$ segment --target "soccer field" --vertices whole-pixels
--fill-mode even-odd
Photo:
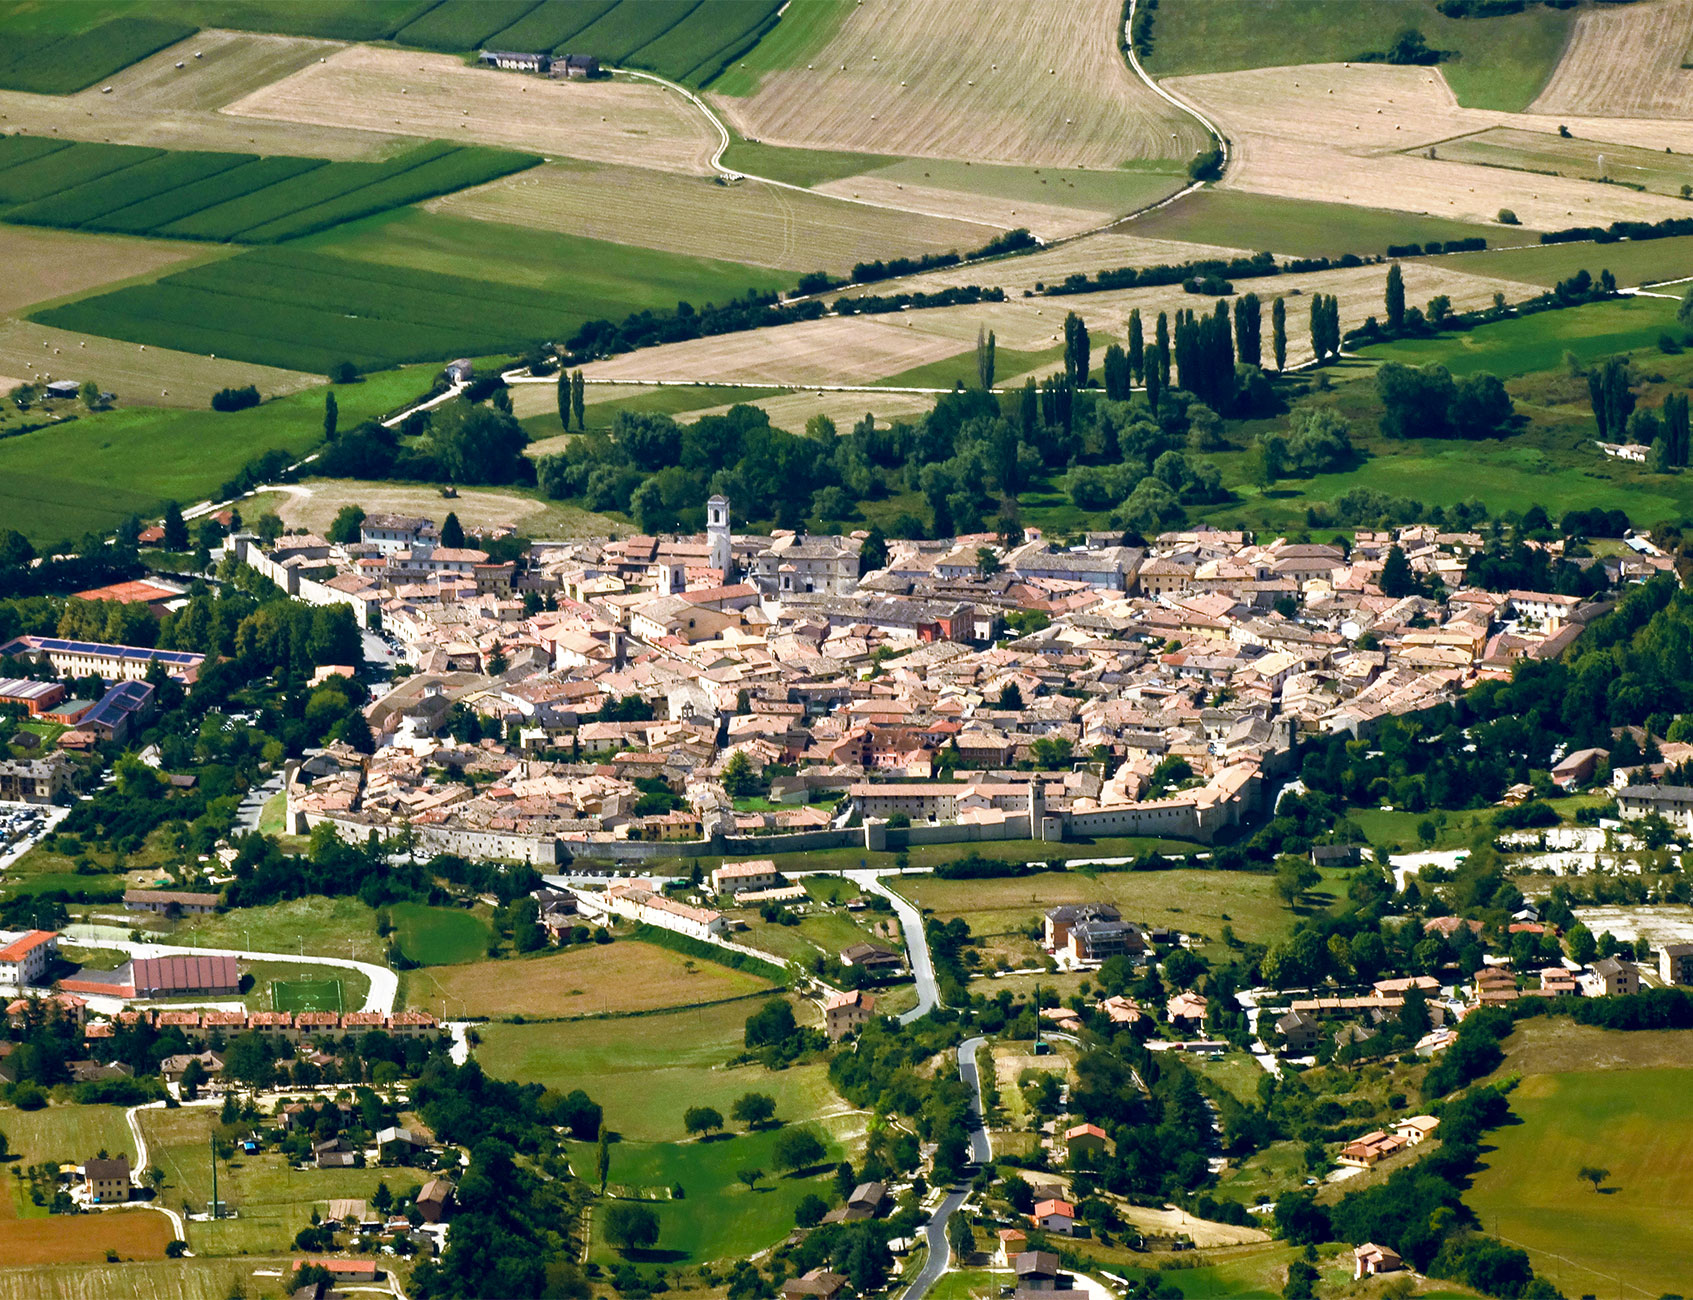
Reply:
[[[272,986],[272,1010],[287,1012],[320,1011],[345,1012],[341,981],[333,979],[321,980],[276,981]]]

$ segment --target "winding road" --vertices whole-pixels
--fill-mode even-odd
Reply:
[[[918,995],[917,1006],[897,1017],[902,1025],[910,1024],[928,1014],[939,1004],[938,990],[921,914],[915,906],[882,884],[880,876],[894,873],[869,870],[850,870],[842,873],[859,885],[861,889],[887,898],[899,918]]]
[[[967,1201],[971,1191],[968,1184],[949,1189],[923,1229],[928,1248],[924,1265],[905,1292],[902,1300],[922,1300],[930,1288],[949,1268],[951,1260],[947,1230],[950,1219]],[[977,1050],[987,1042],[980,1036],[963,1041],[958,1048],[960,1078],[974,1090],[973,1126],[969,1134],[970,1158],[973,1164],[984,1164],[992,1158],[990,1141],[985,1127],[980,1080],[975,1060]]]

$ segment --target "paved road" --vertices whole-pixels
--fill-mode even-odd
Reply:
[[[924,1266],[905,1292],[902,1300],[922,1300],[934,1283],[947,1271],[951,1261],[947,1229],[950,1219],[968,1199],[971,1190],[968,1185],[948,1191],[923,1229],[928,1248]],[[976,1051],[987,1042],[984,1037],[974,1037],[960,1044],[958,1051],[960,1078],[975,1090],[975,1103],[972,1116],[974,1124],[969,1135],[971,1162],[980,1164],[991,1160],[991,1145],[984,1125],[981,1086],[975,1062]]]
[[[842,873],[865,890],[886,897],[899,917],[918,994],[918,1005],[898,1018],[901,1024],[909,1024],[928,1014],[938,1005],[938,992],[921,914],[916,907],[881,883],[880,875],[887,874],[869,870],[850,870]]]
[[[344,958],[335,958],[284,952],[269,952],[132,942],[126,936],[126,932],[115,927],[91,925],[72,925],[65,928],[64,936],[73,941],[81,939],[101,947],[123,951],[134,957],[146,958],[179,955],[202,956],[232,956],[244,961],[282,962],[294,965],[315,965],[355,969],[366,975],[370,982],[369,992],[360,1010],[392,1014],[397,998],[397,974],[386,967]]]
[[[236,814],[235,824],[238,829],[257,832],[265,803],[282,789],[282,774],[278,771],[259,786],[254,787],[243,797]]]

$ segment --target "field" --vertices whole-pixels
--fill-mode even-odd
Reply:
[[[789,1232],[795,1207],[809,1193],[825,1194],[834,1163],[850,1153],[825,1129],[824,1134],[829,1151],[829,1165],[805,1178],[781,1174],[772,1156],[779,1129],[753,1133],[738,1132],[711,1140],[659,1144],[620,1142],[611,1148],[610,1182],[625,1187],[684,1189],[683,1200],[663,1199],[648,1203],[660,1220],[657,1246],[635,1257],[684,1264],[748,1257],[774,1244]],[[598,1230],[593,1235],[592,1257],[609,1267],[622,1258]],[[763,1169],[768,1177],[751,1190],[737,1179],[736,1170]],[[592,1151],[584,1144],[575,1162],[577,1170],[592,1170]]]
[[[724,1063],[743,1050],[744,1023],[759,1005],[751,1000],[628,1018],[583,1020],[519,1025],[496,1023],[478,1027],[482,1042],[475,1054],[488,1074],[563,1089],[581,1088],[604,1107],[607,1125],[627,1140],[675,1142],[685,1137],[681,1112],[690,1105],[710,1105],[727,1116],[735,1099],[748,1091],[764,1092],[777,1099],[777,1118],[786,1122],[841,1113],[846,1108],[830,1089],[824,1065],[805,1065],[773,1072],[758,1066],[725,1067]],[[807,1003],[797,1011],[802,1023],[813,1010]]]
[[[226,1300],[238,1281],[248,1294],[261,1293],[291,1261],[246,1257],[232,1260],[189,1258],[169,1261],[87,1265],[43,1265],[27,1268],[0,1268],[0,1300],[83,1300],[90,1296],[123,1296],[131,1300]]]
[[[192,25],[282,32],[340,40],[372,40],[389,38],[429,4],[431,0],[144,0],[81,0],[75,5],[16,5],[7,20],[7,31],[77,33],[140,8],[153,15]]]
[[[132,146],[45,140],[31,136],[0,136],[0,199],[7,222],[257,244],[277,242],[489,180],[535,163],[534,155],[429,143],[380,163],[326,162],[318,159],[200,151],[163,151]]]
[[[175,1235],[171,1222],[164,1214],[137,1207],[126,1210],[87,1216],[57,1216],[12,1220],[0,1217],[0,1263],[19,1266],[105,1262],[113,1253],[121,1259],[164,1259],[167,1245]]]
[[[569,505],[508,490],[459,488],[457,498],[445,500],[438,485],[409,486],[341,480],[311,480],[275,494],[264,494],[243,505],[244,513],[254,517],[268,509],[277,512],[286,525],[323,534],[343,505],[357,504],[369,513],[404,513],[443,516],[450,508],[466,527],[509,522],[527,536],[545,538],[606,534],[617,522]]]
[[[500,962],[480,962],[408,973],[405,978],[406,999],[411,1005],[440,1012],[443,1001],[452,1015],[472,1017],[558,1017],[625,1014],[746,996],[771,987],[762,978],[705,961],[694,961],[667,949],[631,940],[605,945],[584,945],[560,952]],[[756,1008],[748,1004],[742,1016]]]
[[[0,288],[0,314],[11,314],[41,302],[84,293],[130,278],[150,276],[190,258],[207,256],[207,250],[170,242],[0,225],[0,255],[9,271]],[[12,375],[5,362],[0,359],[0,370]]]
[[[134,1145],[126,1123],[124,1108],[113,1106],[52,1106],[30,1112],[0,1107],[0,1131],[6,1132],[11,1153],[23,1167],[44,1162],[79,1163],[105,1149],[112,1156],[123,1154],[135,1159]],[[11,1201],[10,1187],[1,1199]]]
[[[40,543],[113,528],[130,514],[150,515],[168,498],[188,503],[203,499],[250,459],[274,448],[303,454],[321,438],[322,391],[296,392],[244,412],[224,414],[207,410],[123,409],[82,418],[72,423],[0,440],[0,517]],[[381,414],[428,388],[428,376],[401,370],[337,390],[343,419],[350,424]],[[104,383],[121,383],[121,378],[108,373],[96,375]]]
[[[1419,365],[1438,362],[1459,375],[1485,370],[1504,377],[1557,367],[1567,350],[1589,364],[1616,353],[1653,346],[1662,332],[1676,330],[1676,302],[1661,298],[1633,297],[1558,311],[1546,312],[1431,339],[1403,340],[1362,349],[1360,355],[1376,361],[1396,361]],[[1589,249],[1595,263],[1607,250]]]
[[[1272,878],[1266,875],[1174,869],[1148,872],[1113,872],[1090,876],[1075,872],[1038,874],[1027,877],[961,881],[922,877],[899,882],[898,889],[914,902],[944,918],[962,916],[977,936],[1014,935],[1039,922],[1043,913],[1053,906],[1093,901],[1109,901],[1121,909],[1125,918],[1140,924],[1171,927],[1192,934],[1206,946],[1220,951],[1221,929],[1227,924],[1243,942],[1271,943],[1291,926],[1294,915],[1274,892]],[[1337,876],[1308,896],[1308,902],[1325,904],[1344,888]]]
[[[191,41],[127,68],[111,80],[115,100],[132,106],[142,102],[157,116],[216,110],[256,88],[286,76],[340,48],[331,42],[278,35],[216,30],[198,32]]]
[[[382,1180],[397,1192],[422,1179],[422,1170],[367,1168],[294,1171],[280,1153],[272,1151],[250,1156],[237,1152],[234,1159],[218,1165],[218,1195],[237,1216],[219,1221],[191,1222],[188,1226],[189,1247],[197,1254],[227,1255],[286,1251],[299,1229],[308,1225],[314,1208],[325,1214],[329,1199],[368,1199]],[[212,1198],[209,1139],[217,1124],[216,1109],[186,1107],[175,1110],[146,1110],[139,1113],[153,1161],[168,1177],[160,1195],[163,1202],[180,1211],[185,1201],[201,1214]]]
[[[1175,78],[1169,86],[1207,111],[1232,140],[1234,154],[1223,188],[1402,211],[1479,223],[1493,222],[1501,209],[1510,209],[1530,231],[1628,219],[1655,220],[1688,214],[1680,199],[1576,179],[1515,172],[1438,158],[1440,142],[1500,125],[1556,133],[1558,117],[1511,116],[1459,107],[1439,72],[1427,68],[1352,64],[1276,68]],[[1577,121],[1570,128],[1582,137],[1659,150],[1693,151],[1693,122],[1618,119]],[[1435,160],[1418,152],[1435,146]]]
[[[474,912],[453,908],[432,907],[404,901],[392,906],[390,912],[400,948],[407,958],[422,965],[447,965],[475,961],[484,956],[493,932],[484,917]]]
[[[1489,1232],[1529,1250],[1538,1271],[1568,1290],[1615,1294],[1623,1278],[1631,1292],[1661,1291],[1682,1283],[1693,1246],[1693,1229],[1688,1212],[1693,1206],[1693,1074],[1684,1068],[1531,1074],[1509,1097],[1517,1123],[1493,1131],[1467,1200]],[[1597,1194],[1576,1172],[1587,1165],[1610,1169],[1610,1180]]]
[[[1693,8],[1673,0],[1654,0],[1613,10],[1599,6],[1577,15],[1574,33],[1559,63],[1530,109],[1539,113],[1642,117],[1693,117],[1693,73],[1682,66],[1693,40]]]
[[[1074,0],[1059,24],[1040,0],[961,0],[941,7],[912,0],[849,9],[843,18],[832,6],[795,7],[776,29],[786,66],[765,66],[751,94],[713,96],[739,134],[768,144],[1020,165],[1113,168],[1133,159],[1187,159],[1204,146],[1203,134],[1194,121],[1151,94],[1130,71],[1116,47],[1122,7],[1114,0]],[[814,48],[809,31],[784,40],[783,26],[801,22],[833,30]],[[728,89],[748,90],[736,68]],[[953,39],[960,30],[972,33],[968,44]]]
[[[1482,237],[1491,244],[1520,242],[1529,237],[1499,227],[1373,208],[1210,188],[1191,194],[1161,209],[1125,223],[1116,230],[1149,239],[1185,240],[1193,244],[1272,252],[1288,257],[1336,257],[1349,252],[1365,256],[1383,254],[1390,245]],[[1101,266],[1131,264],[1106,261]]]
[[[1594,275],[1601,269],[1610,269],[1621,285],[1630,287],[1655,281],[1676,280],[1693,274],[1693,235],[1648,241],[1626,241],[1600,246],[1585,242],[1502,249],[1450,255],[1441,259],[1447,267],[1542,285],[1548,288],[1586,268]]]
[[[288,981],[278,980],[272,983],[270,991],[271,1010],[292,1012],[311,1011],[328,1011],[343,1012],[349,1009],[343,997],[342,982],[336,979],[320,980],[301,979]]]
[[[1104,169],[998,166],[942,159],[914,158],[892,163],[815,187],[821,192],[934,215],[991,221],[1005,227],[1026,227],[1042,238],[1062,238],[1100,227],[1116,217],[1160,201],[1187,183],[1183,168],[1167,162],[1140,163],[1132,169]]]
[[[192,25],[134,15],[115,18],[78,33],[36,33],[9,31],[0,60],[0,85],[7,89],[44,94],[66,94],[78,91],[194,33]]]
[[[565,337],[589,319],[647,308],[673,308],[682,298],[703,303],[785,283],[779,272],[407,210],[284,247],[253,250],[238,257],[39,312],[42,323],[76,331],[322,373],[343,359],[369,371],[407,362],[515,351],[538,339]],[[512,285],[508,294],[490,294],[488,281]]]
[[[675,93],[649,83],[621,81],[563,82],[474,68],[451,56],[351,46],[276,83],[260,88],[223,110],[232,116],[389,133],[397,127],[411,134],[530,150],[548,155],[590,159],[696,174],[705,172],[717,138],[698,111]]]
[[[1679,196],[1682,186],[1693,181],[1693,160],[1683,155],[1578,138],[1566,139],[1555,134],[1501,127],[1443,142],[1436,147],[1439,158],[1509,169],[1593,179],[1603,178],[1629,185],[1640,185],[1652,193]]]
[[[933,405],[933,397],[922,394],[802,391],[777,397],[759,398],[745,402],[765,410],[774,426],[796,433],[802,432],[810,419],[822,414],[832,419],[840,430],[847,430],[869,414],[874,417],[879,427],[886,427],[894,419],[913,419],[927,412]],[[687,412],[686,418],[693,420],[705,415],[725,413],[735,402]]]
[[[802,272],[820,269],[841,274],[858,262],[894,256],[963,251],[982,246],[997,230],[976,220],[922,216],[786,190],[750,180],[732,184],[652,170],[587,163],[555,163],[433,201],[430,211],[683,254]]]
[[[1149,71],[1161,78],[1202,72],[1225,72],[1271,65],[1334,63],[1355,59],[1366,50],[1384,50],[1402,28],[1415,25],[1433,48],[1459,51],[1462,57],[1439,66],[1461,102],[1470,107],[1519,112],[1536,96],[1559,60],[1573,15],[1537,5],[1515,15],[1482,19],[1449,19],[1439,12],[1433,0],[1357,0],[1341,6],[1325,0],[1264,0],[1248,6],[1233,0],[1167,0],[1157,9]]]
[[[353,898],[328,898],[316,896],[227,913],[188,918],[165,930],[171,942],[282,953],[304,951],[307,955],[348,957],[350,944],[355,960],[378,960],[383,946],[376,934],[375,911]]]

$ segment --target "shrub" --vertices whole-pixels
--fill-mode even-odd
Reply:
[[[1497,214],[1497,219],[1501,224],[1512,225],[1516,225],[1520,224],[1519,219],[1512,209],[1505,208],[1501,208]]]
[[[257,406],[262,400],[256,386],[249,385],[242,388],[224,388],[215,393],[211,400],[212,409],[222,412],[233,412]]]

